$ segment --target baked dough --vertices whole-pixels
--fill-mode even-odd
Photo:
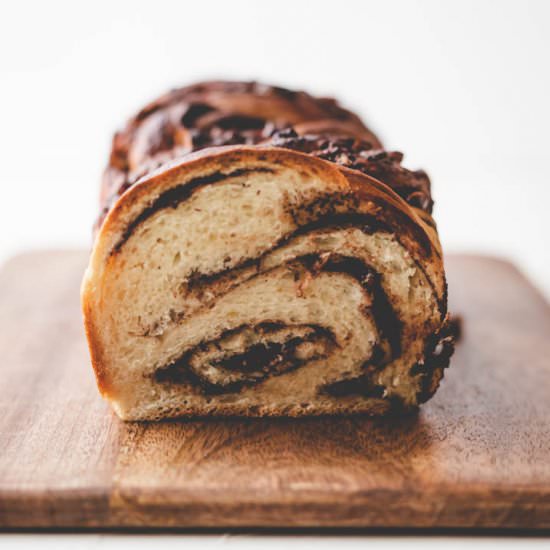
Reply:
[[[307,415],[364,413],[375,415],[411,410],[434,394],[454,347],[447,316],[446,286],[441,250],[431,212],[430,184],[425,172],[404,169],[401,154],[384,152],[378,139],[357,117],[334,102],[258,84],[220,82],[193,86],[171,93],[144,109],[117,135],[102,189],[102,212],[82,290],[85,326],[99,388],[123,420],[149,420],[188,415]],[[218,132],[220,119],[226,121],[225,130]]]

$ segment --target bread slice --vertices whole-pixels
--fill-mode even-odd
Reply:
[[[453,348],[447,321],[446,288],[441,250],[428,205],[417,204],[419,190],[406,195],[368,174],[388,165],[362,156],[362,165],[349,167],[349,154],[328,160],[330,145],[305,152],[284,137],[264,144],[210,147],[162,166],[127,188],[111,207],[98,232],[81,291],[85,325],[99,388],[123,420],[148,420],[189,415],[306,415],[364,413],[375,415],[414,408],[434,393]],[[392,171],[389,179],[400,180]]]

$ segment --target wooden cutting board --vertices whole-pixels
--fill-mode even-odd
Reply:
[[[79,311],[79,284],[88,255],[83,252],[41,252],[19,256],[7,264],[0,275],[0,522],[3,527],[315,527],[495,527],[550,528],[550,310],[546,302],[512,265],[493,259],[469,256],[448,257],[451,309],[463,316],[465,333],[439,392],[418,414],[405,419],[371,420],[359,417],[345,419],[197,420],[153,424],[121,423],[97,394],[88,358]]]

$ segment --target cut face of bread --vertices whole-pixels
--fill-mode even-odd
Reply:
[[[375,415],[414,407],[434,393],[452,348],[447,331],[445,282],[440,248],[431,219],[426,213],[410,205],[387,186],[362,173],[298,151],[267,145],[210,148],[164,167],[133,185],[119,198],[100,228],[83,285],[83,309],[93,364],[100,389],[123,419],[156,419],[186,415],[300,415],[362,412]]]

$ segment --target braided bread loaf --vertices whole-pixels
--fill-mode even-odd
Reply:
[[[400,153],[384,153],[377,138],[356,116],[330,100],[257,84],[213,82],[175,90],[146,107],[116,136],[101,192],[102,207],[94,247],[83,284],[82,297],[86,331],[99,387],[123,419],[156,419],[185,415],[231,414],[253,416],[364,413],[375,415],[413,408],[434,394],[453,349],[446,309],[446,287],[441,251],[431,213],[430,183],[425,173],[405,170]]]

